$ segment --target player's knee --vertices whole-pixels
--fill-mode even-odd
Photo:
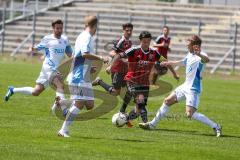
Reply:
[[[164,102],[167,106],[169,106],[173,103],[171,99],[167,98],[166,99],[165,97]]]
[[[88,110],[91,110],[95,107],[92,105],[88,106],[86,106],[87,111]]]
[[[138,95],[136,101],[138,104],[141,104],[145,102],[145,98],[144,95]]]
[[[32,93],[33,96],[39,96],[41,92],[37,90],[34,90]]]
[[[112,96],[113,95],[116,96],[120,95],[120,90],[115,90],[117,89],[112,88],[110,92]]]
[[[193,113],[190,109],[189,111],[186,111],[186,115],[188,118],[192,118]]]

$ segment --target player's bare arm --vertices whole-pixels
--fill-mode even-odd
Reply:
[[[201,53],[201,49],[199,45],[194,45],[193,48],[195,54],[200,57],[202,62],[204,63],[208,63],[210,61],[209,57],[202,54]]]
[[[88,53],[86,53],[81,57],[83,57],[90,60],[99,60],[105,62],[103,63],[108,63],[109,59],[106,57],[96,55]]]

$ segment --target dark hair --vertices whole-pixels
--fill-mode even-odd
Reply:
[[[85,27],[89,27],[87,26],[92,27],[96,25],[97,25],[98,21],[98,20],[97,16],[91,15],[89,15],[84,18]]]
[[[201,46],[202,41],[199,36],[195,35],[192,35],[194,36],[190,36],[192,37],[188,39],[191,43],[193,45],[197,45]]]
[[[63,26],[63,21],[59,19],[55,20],[52,22],[52,27],[55,27],[56,24],[62,24]]]
[[[164,27],[163,25],[163,30],[165,27],[168,31],[169,29],[169,27],[165,25]]]
[[[123,31],[124,30],[127,28],[132,28],[133,30],[133,25],[130,23],[124,23],[126,24],[122,24]]]
[[[150,32],[146,31],[142,31],[139,36],[140,41],[142,38],[150,38],[151,40],[152,37]]]

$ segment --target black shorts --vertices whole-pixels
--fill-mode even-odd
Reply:
[[[121,73],[115,72],[116,73],[112,73],[111,76],[112,80],[112,84],[114,88],[114,89],[118,90],[121,89],[121,88],[126,86],[126,81],[124,79],[125,73]]]
[[[138,85],[131,83],[127,82],[127,88],[128,90],[134,98],[134,102],[136,102],[136,99],[138,95],[142,94],[144,95],[145,103],[146,105],[147,103],[147,102],[149,94],[149,86],[144,86]]]

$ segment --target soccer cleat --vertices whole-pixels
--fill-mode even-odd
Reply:
[[[9,86],[8,89],[8,90],[5,96],[4,100],[7,102],[14,93],[13,91],[14,87],[13,86]]]
[[[154,126],[149,122],[145,123],[139,123],[139,127],[145,130],[154,130],[155,128],[155,126]]]
[[[133,126],[133,125],[129,120],[126,124],[128,128],[134,127]]]
[[[68,132],[65,132],[60,130],[58,133],[59,138],[60,137],[69,138],[70,137]]]
[[[222,128],[218,123],[217,126],[214,128],[213,129],[216,136],[216,137],[220,137],[222,134]]]
[[[97,77],[93,82],[92,80],[92,85],[95,86],[99,85],[99,81],[102,79],[99,77]]]

